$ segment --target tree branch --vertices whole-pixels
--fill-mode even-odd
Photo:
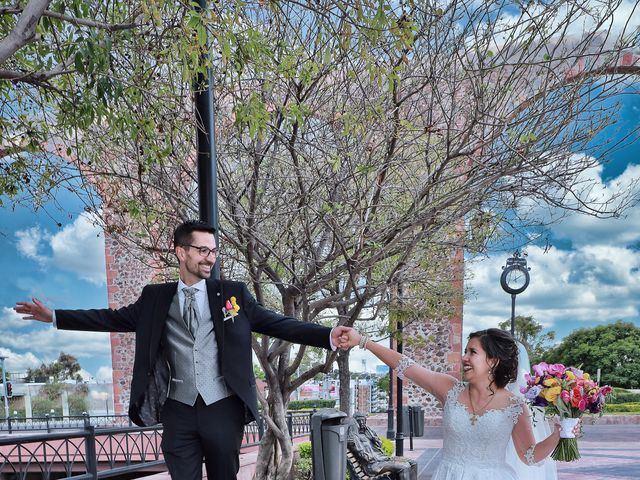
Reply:
[[[67,22],[77,26],[83,26],[105,30],[112,32],[125,30],[135,28],[139,24],[133,23],[111,24],[83,18],[79,18],[66,15],[48,10],[46,10],[40,15],[53,18]],[[0,15],[11,14],[21,14],[25,9],[14,7],[0,8]]]
[[[50,4],[52,0],[31,0],[23,10],[17,22],[15,27],[4,39],[0,40],[0,65],[8,59],[20,49],[34,40],[36,27],[39,20]]]

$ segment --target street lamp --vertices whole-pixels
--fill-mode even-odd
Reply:
[[[5,363],[6,356],[0,356],[0,363],[2,370],[2,376],[4,392],[3,393],[4,398],[5,414],[5,418],[9,419],[9,413],[8,394],[6,374],[5,367]]]
[[[506,260],[506,265],[502,267],[503,269],[500,279],[500,283],[503,290],[511,295],[512,302],[511,321],[511,335],[515,336],[515,305],[516,295],[520,294],[528,287],[530,279],[529,271],[531,267],[527,267],[526,253],[520,253],[517,249],[511,257]]]

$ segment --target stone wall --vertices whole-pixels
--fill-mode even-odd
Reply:
[[[436,318],[426,318],[421,321],[414,321],[405,326],[403,332],[403,337],[412,340],[403,347],[403,352],[418,363],[434,371],[447,373],[460,379],[462,346],[463,285],[464,271],[464,257],[461,249],[453,253],[450,273],[454,294],[443,306],[443,310],[448,312]],[[427,417],[440,416],[442,411],[440,405],[433,396],[411,382],[403,382],[403,395],[404,403],[410,405],[422,405]]]
[[[106,271],[109,307],[115,309],[132,303],[136,301],[145,285],[150,282],[156,272],[150,267],[132,254],[123,244],[118,242],[114,235],[105,230]],[[116,414],[126,414],[128,410],[131,378],[132,374],[135,348],[135,333],[111,333],[112,367],[114,408]]]

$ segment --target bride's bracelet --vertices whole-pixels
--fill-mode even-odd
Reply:
[[[366,345],[370,338],[368,335],[361,335],[361,337],[358,345],[360,349],[366,349]]]
[[[536,462],[534,456],[535,444],[532,444],[526,451],[524,455],[528,466],[538,466],[542,464],[542,460],[541,462]]]
[[[405,371],[410,367],[416,364],[416,362],[410,358],[403,354],[402,355],[399,363],[396,368],[396,372],[399,379],[404,380],[405,376]]]

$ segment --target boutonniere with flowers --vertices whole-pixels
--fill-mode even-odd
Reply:
[[[231,296],[225,303],[222,309],[223,315],[223,321],[233,320],[238,313],[241,307],[237,303],[236,296]]]

